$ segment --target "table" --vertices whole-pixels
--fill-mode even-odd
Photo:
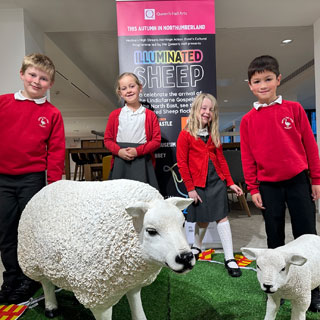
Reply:
[[[70,154],[73,153],[86,153],[84,154],[93,153],[100,153],[111,154],[111,153],[108,149],[104,148],[68,148],[66,149],[65,158],[65,171],[66,179],[69,180],[70,180]],[[102,162],[101,165],[102,167]]]

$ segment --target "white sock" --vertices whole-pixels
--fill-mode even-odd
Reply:
[[[206,232],[207,228],[200,228],[198,224],[196,223],[195,225],[194,240],[193,246],[199,248],[200,250],[202,246],[202,242]],[[195,251],[197,250],[192,250]],[[194,252],[197,253],[199,252]]]
[[[229,220],[223,222],[217,223],[217,229],[222,245],[226,261],[230,259],[234,259],[233,249],[232,236]],[[235,262],[231,262],[227,265],[231,268],[237,268],[238,266]]]

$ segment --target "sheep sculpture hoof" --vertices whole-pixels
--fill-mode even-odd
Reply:
[[[49,310],[50,309],[45,309],[45,315],[46,317],[51,319],[57,317],[59,314],[59,309],[55,309]]]

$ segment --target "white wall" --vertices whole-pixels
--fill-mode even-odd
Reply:
[[[15,92],[21,89],[22,84],[19,76],[19,72],[23,58],[27,54],[34,52],[43,52],[43,33],[39,27],[35,25],[23,10],[24,9],[4,9],[0,10],[0,32],[1,46],[0,55],[2,78],[0,89],[0,94],[6,93]]]
[[[24,23],[23,14],[23,9],[2,9],[0,12],[0,32],[1,46],[0,55],[1,67],[2,79],[0,87],[0,94],[14,92],[21,89],[21,81],[19,77],[19,72],[22,60],[25,53]]]
[[[44,34],[40,27],[33,22],[26,12],[24,12],[24,20],[25,42],[25,52],[26,54],[37,53],[44,53]]]

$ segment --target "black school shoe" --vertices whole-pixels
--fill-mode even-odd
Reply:
[[[0,294],[0,303],[5,303],[7,302],[10,295],[14,289],[14,285],[13,287],[12,285],[3,283],[1,287]]]
[[[224,261],[225,265],[225,269],[226,268],[228,272],[231,277],[240,277],[242,274],[242,272],[240,268],[239,267],[237,268],[232,268],[228,266],[228,263],[233,262],[237,263],[235,259],[228,259],[230,260],[225,261],[227,260]]]
[[[311,303],[308,310],[314,312],[320,312],[320,293],[319,286],[311,291]]]
[[[35,293],[40,287],[41,286],[39,282],[34,281],[30,279],[25,279],[20,282],[20,283],[9,295],[7,301],[11,304],[17,304],[28,301]]]

